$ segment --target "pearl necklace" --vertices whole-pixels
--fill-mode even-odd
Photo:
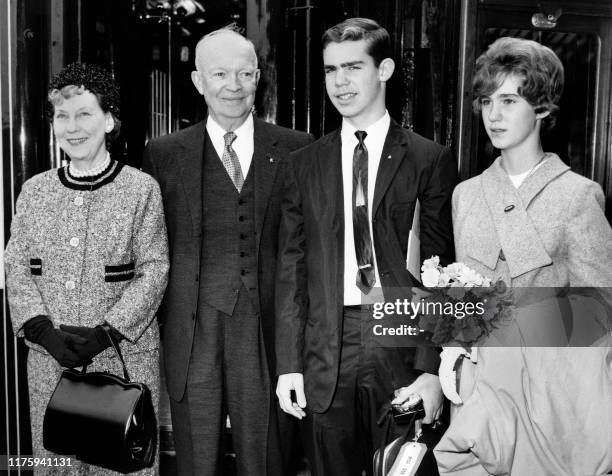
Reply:
[[[69,171],[71,176],[78,178],[88,177],[92,177],[101,174],[109,165],[111,160],[110,155],[107,151],[104,161],[98,166],[84,171],[79,170],[74,166],[72,160],[69,164]]]

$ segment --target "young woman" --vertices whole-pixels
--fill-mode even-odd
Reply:
[[[557,155],[543,151],[540,139],[541,128],[550,126],[563,88],[563,66],[552,50],[533,41],[503,37],[492,44],[477,60],[474,83],[475,111],[480,112],[488,136],[501,154],[484,173],[458,185],[453,196],[453,220],[457,259],[490,279],[503,279],[513,290],[516,307],[512,324],[501,326],[479,345],[476,362],[464,358],[461,368],[460,394],[463,404],[455,407],[450,426],[435,451],[441,474],[474,475],[596,475],[612,471],[612,433],[609,428],[612,417],[612,349],[608,347],[587,348],[565,347],[589,316],[574,308],[571,324],[558,316],[572,315],[572,304],[567,299],[555,298],[559,290],[574,287],[594,287],[603,305],[612,303],[612,231],[604,214],[604,196],[599,185],[571,171]]]

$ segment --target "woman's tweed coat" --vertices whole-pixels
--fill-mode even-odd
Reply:
[[[66,167],[42,173],[25,182],[17,202],[17,211],[11,226],[11,236],[6,251],[7,292],[14,332],[18,337],[23,335],[23,323],[38,315],[47,315],[57,328],[60,324],[93,327],[106,321],[126,338],[120,343],[132,380],[146,383],[151,389],[156,409],[159,395],[158,329],[154,317],[167,283],[168,263],[167,239],[159,186],[151,177],[133,168],[112,161],[108,169],[92,179],[78,179],[71,176]],[[61,372],[59,364],[41,347],[26,341],[30,349],[28,360],[28,373],[34,454],[38,456],[48,455],[42,446],[42,422],[46,406]],[[119,365],[111,348],[96,356],[89,370],[106,370],[121,375]],[[65,468],[66,474],[94,473],[105,474],[103,470],[77,463],[77,467]],[[157,472],[157,464],[147,474]],[[49,474],[48,466],[43,473]]]
[[[453,221],[457,259],[485,276],[502,279],[512,287],[517,307],[514,315],[516,326],[501,326],[487,339],[502,338],[518,329],[525,345],[513,347],[479,347],[476,365],[465,358],[461,370],[460,394],[464,404],[457,407],[449,428],[435,450],[441,475],[470,476],[492,474],[572,476],[602,474],[612,470],[612,347],[560,347],[560,321],[542,320],[559,313],[542,316],[542,306],[559,301],[547,300],[525,306],[521,299],[535,292],[544,293],[547,287],[563,288],[592,287],[609,306],[612,302],[612,230],[604,214],[604,195],[598,184],[573,172],[554,154],[548,154],[547,160],[516,189],[498,160],[482,174],[458,185],[453,194]],[[594,314],[584,305],[595,300],[577,298],[572,302],[573,338],[597,316],[609,331],[610,315],[605,316],[605,306],[593,305]]]

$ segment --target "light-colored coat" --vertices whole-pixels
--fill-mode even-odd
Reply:
[[[612,470],[612,435],[608,429],[612,417],[612,352],[610,348],[540,347],[554,345],[546,342],[546,337],[559,335],[559,326],[546,329],[549,321],[535,323],[530,329],[545,329],[545,334],[523,332],[522,338],[532,342],[518,347],[479,347],[477,365],[465,359],[462,368],[460,393],[464,403],[458,408],[447,432],[435,450],[441,474],[465,475],[504,474],[534,474],[551,475],[600,474]],[[516,189],[498,160],[482,174],[458,185],[453,195],[453,221],[457,259],[485,276],[502,279],[511,286],[518,300],[529,294],[529,288],[597,287],[601,296],[611,304],[612,270],[612,231],[603,212],[604,196],[599,185],[573,172],[554,154],[548,154],[547,160]],[[518,318],[539,319],[538,309],[531,305],[518,311]],[[578,314],[574,308],[574,328],[592,316]]]
[[[159,378],[158,359],[159,333],[154,317],[166,286],[168,269],[167,239],[160,190],[154,179],[138,170],[113,162],[104,180],[94,187],[70,181],[65,168],[47,171],[25,182],[17,202],[17,212],[11,225],[11,237],[6,250],[7,292],[15,335],[22,336],[24,323],[38,315],[47,315],[57,328],[61,324],[92,327],[107,322],[126,338],[120,344],[132,379],[149,385],[156,404],[159,392]],[[42,420],[46,406],[61,372],[60,366],[42,347],[25,341],[31,348],[28,359],[28,375],[34,452],[38,456],[46,455],[42,446]],[[113,351],[108,349],[96,356],[90,370],[106,370],[122,375]],[[100,468],[91,470],[96,474],[102,474]],[[67,468],[68,473],[77,469]]]

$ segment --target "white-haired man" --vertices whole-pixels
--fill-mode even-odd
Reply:
[[[170,401],[179,474],[223,475],[223,427],[229,414],[238,475],[283,475],[287,456],[280,444],[291,442],[282,423],[290,425],[277,413],[272,391],[274,384],[274,323],[273,302],[281,192],[280,178],[288,153],[311,142],[310,135],[266,123],[253,117],[251,112],[260,75],[254,45],[232,28],[224,28],[203,36],[196,48],[196,71],[192,71],[192,81],[208,106],[207,120],[171,135],[152,140],[145,150],[143,168],[159,181],[163,195],[169,238],[171,269],[170,282],[158,315],[162,329],[165,369]]]

